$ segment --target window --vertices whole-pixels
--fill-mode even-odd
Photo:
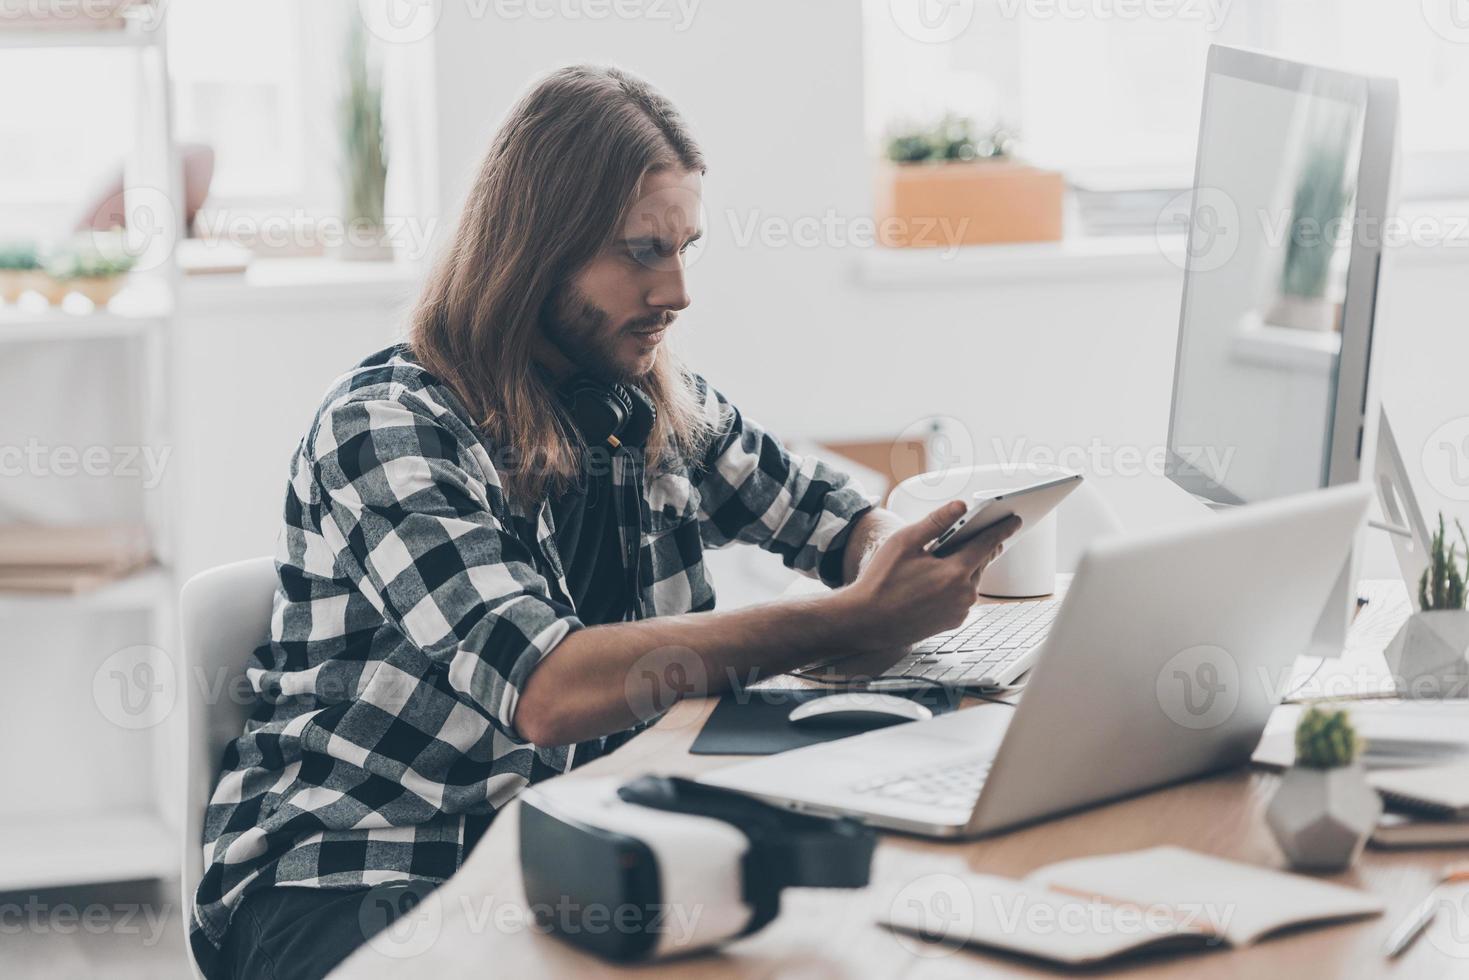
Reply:
[[[6,50],[0,58],[0,89],[25,95],[8,98],[0,120],[0,180],[0,238],[47,238],[68,233],[90,196],[118,171],[134,140],[133,52],[120,50],[18,49]]]
[[[290,0],[173,0],[168,10],[169,58],[175,94],[177,140],[209,144],[215,151],[216,164],[209,209],[280,211],[299,208],[309,212],[337,208],[335,101],[339,90],[344,5]]]
[[[1400,0],[866,0],[868,130],[876,141],[895,121],[951,111],[1015,128],[1030,160],[1066,171],[1073,182],[1114,187],[1187,185],[1191,177],[1207,48],[1212,42],[1251,47],[1302,60],[1400,79],[1404,197],[1469,195],[1469,128],[1461,124],[1469,85],[1469,18],[1451,19],[1453,0],[1438,5]]]

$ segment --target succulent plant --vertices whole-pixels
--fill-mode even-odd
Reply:
[[[132,269],[136,261],[135,257],[123,251],[106,250],[90,247],[64,248],[45,262],[45,272],[54,279],[65,281],[84,278],[112,278],[126,274]]]
[[[1432,539],[1429,565],[1424,571],[1419,581],[1419,604],[1422,611],[1457,610],[1465,608],[1465,575],[1460,570],[1457,552],[1458,543],[1447,543],[1444,516],[1440,512],[1437,530]],[[1469,567],[1469,540],[1461,523],[1455,520],[1461,541],[1465,547],[1465,563]]]
[[[912,126],[895,130],[889,138],[886,149],[887,159],[897,163],[916,163],[928,161],[962,161],[1008,157],[1014,149],[1013,135],[998,126],[983,131],[971,118],[948,114],[932,126]]]
[[[41,265],[39,251],[33,242],[15,241],[16,242],[0,243],[0,270],[11,271],[26,271],[39,269]]]
[[[1345,710],[1326,710],[1313,706],[1306,710],[1299,720],[1295,733],[1296,761],[1297,765],[1315,769],[1329,769],[1350,765],[1359,755],[1362,744]]]

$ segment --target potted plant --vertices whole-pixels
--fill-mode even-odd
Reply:
[[[110,249],[88,246],[60,250],[46,265],[46,275],[56,286],[46,298],[55,305],[60,303],[69,292],[76,292],[86,297],[99,309],[106,307],[111,300],[126,284],[126,278],[135,263],[135,257],[119,249]]]
[[[946,247],[965,244],[1054,241],[1061,239],[1064,181],[1060,173],[1030,167],[1015,159],[1015,138],[1002,128],[981,129],[971,119],[949,115],[934,125],[903,128],[893,132],[886,145],[886,166],[880,168],[877,194],[878,240],[891,247]]]
[[[1428,565],[1418,583],[1418,611],[1409,617],[1386,648],[1385,657],[1400,694],[1406,697],[1469,697],[1469,613],[1466,609],[1465,577],[1469,567],[1462,572],[1457,548],[1461,543],[1465,548],[1464,562],[1469,563],[1469,540],[1461,523],[1455,520],[1460,541],[1451,543],[1447,540],[1444,516],[1440,512],[1437,531],[1433,536]]]
[[[351,17],[344,60],[347,86],[339,107],[339,133],[341,145],[344,192],[344,240],[335,250],[338,257],[350,260],[390,260],[393,256],[392,244],[386,240],[384,209],[388,162],[384,136],[381,73],[371,56],[367,32],[361,17]]]
[[[1298,869],[1327,872],[1344,871],[1354,863],[1382,813],[1382,799],[1368,784],[1358,758],[1362,746],[1345,710],[1327,711],[1313,705],[1302,714],[1295,733],[1296,764],[1285,772],[1266,810],[1267,823],[1290,864]]]
[[[1336,254],[1342,219],[1351,200],[1350,177],[1347,171],[1354,128],[1349,118],[1341,116],[1323,125],[1307,148],[1293,194],[1287,247],[1275,301],[1264,319],[1274,325],[1329,332],[1340,329],[1341,296],[1330,295],[1332,263]]]
[[[0,299],[8,303],[16,303],[27,290],[35,288],[39,285],[41,263],[37,247],[31,242],[15,242],[0,245]]]

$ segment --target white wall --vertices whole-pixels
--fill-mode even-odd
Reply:
[[[885,436],[931,414],[954,416],[970,428],[979,462],[995,458],[994,442],[1085,449],[1094,444],[1154,447],[1165,439],[1182,272],[1163,257],[1141,258],[1123,275],[959,281],[945,287],[879,290],[862,284],[861,249],[834,242],[817,248],[736,242],[752,219],[790,222],[829,215],[847,223],[870,215],[870,180],[863,127],[860,5],[844,0],[815,0],[783,5],[778,19],[756,4],[706,0],[684,31],[665,21],[497,20],[493,4],[477,19],[471,5],[447,4],[434,41],[437,59],[440,196],[447,230],[474,166],[503,114],[532,78],[559,65],[581,61],[611,62],[645,75],[677,102],[702,142],[710,165],[706,188],[710,244],[690,274],[695,303],[681,320],[676,339],[690,360],[764,422],[781,432],[817,437]],[[1469,248],[1394,256],[1401,268],[1385,289],[1378,378],[1426,510],[1450,507],[1469,512],[1445,493],[1469,487],[1431,487],[1416,466],[1428,435],[1444,421],[1469,414],[1469,387],[1459,383],[1469,362],[1469,334],[1456,326],[1469,298]],[[1375,549],[1374,571],[1391,574],[1387,550]]]
[[[472,17],[476,4],[445,4],[434,47],[436,153],[441,235],[451,231],[466,184],[502,115],[532,78],[559,65],[580,61],[613,62],[649,77],[679,104],[704,145],[710,168],[706,188],[709,245],[690,273],[695,305],[680,319],[676,340],[690,360],[770,428],[795,437],[887,437],[930,415],[952,416],[967,428],[978,463],[1040,445],[1077,454],[1098,447],[1156,448],[1166,431],[1182,272],[1160,252],[1117,263],[955,260],[951,276],[934,257],[919,288],[877,286],[863,269],[884,260],[836,237],[816,248],[736,240],[749,223],[831,218],[834,228],[869,216],[871,199],[861,103],[861,50],[858,5],[842,0],[813,0],[784,6],[777,20],[753,4],[704,0],[684,31],[673,21],[508,20]],[[398,332],[401,304],[376,293],[291,311],[275,301],[263,310],[217,304],[183,326],[180,462],[188,511],[182,570],[268,551],[277,527],[286,462],[326,381]],[[1443,423],[1468,414],[1469,333],[1457,327],[1469,299],[1469,250],[1445,249],[1394,254],[1384,290],[1377,376],[1426,511],[1469,512],[1450,495],[1469,497],[1469,486],[1425,477],[1419,464],[1429,436]],[[1377,543],[1368,571],[1392,574],[1389,551]],[[228,448],[217,441],[219,430],[237,434]],[[255,379],[262,374],[273,379],[267,394]]]

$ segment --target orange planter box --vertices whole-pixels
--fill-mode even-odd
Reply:
[[[1007,160],[889,165],[882,169],[877,190],[878,240],[891,247],[950,247],[958,245],[1053,241],[1061,240],[1064,185],[1062,174]]]

